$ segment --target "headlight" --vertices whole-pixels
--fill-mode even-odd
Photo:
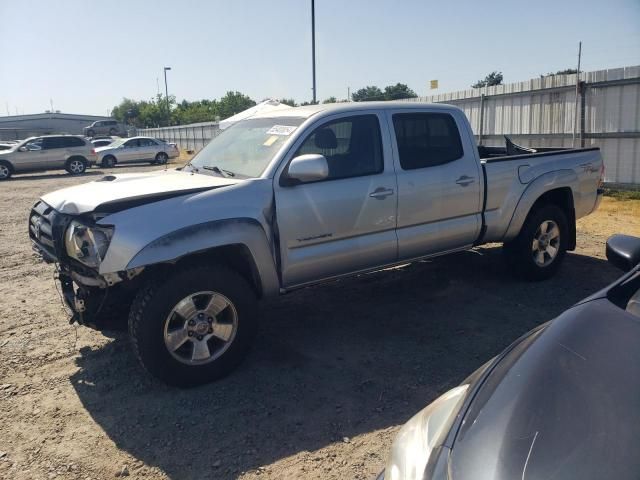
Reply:
[[[113,234],[113,227],[99,227],[95,226],[91,227],[84,225],[77,221],[72,221],[67,229],[65,236],[65,246],[68,255],[73,258],[90,267],[97,268],[105,257],[107,250]]]
[[[422,480],[427,463],[434,448],[440,445],[451,427],[453,420],[461,405],[469,385],[461,385],[447,392],[426,407],[408,421],[401,429],[394,440],[388,462],[386,466],[384,480]]]

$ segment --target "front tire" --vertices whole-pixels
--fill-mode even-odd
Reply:
[[[530,212],[518,236],[511,242],[505,244],[504,249],[508,261],[515,274],[527,280],[539,281],[547,279],[555,275],[563,260],[567,249],[569,233],[567,215],[562,209],[555,205],[545,205]]]
[[[153,279],[141,289],[134,300],[129,316],[129,329],[135,353],[146,370],[168,384],[183,387],[189,387],[207,383],[227,375],[244,359],[255,334],[257,324],[256,317],[257,301],[255,293],[244,278],[234,271],[222,266],[212,267],[195,267],[179,271],[162,284]]]
[[[101,162],[101,166],[104,168],[113,168],[116,163],[116,158],[110,155],[105,157],[104,157]]]
[[[87,167],[87,163],[84,158],[76,157],[72,157],[67,161],[65,170],[72,175],[80,175],[85,173]]]

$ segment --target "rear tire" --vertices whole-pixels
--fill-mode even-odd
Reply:
[[[548,279],[556,273],[564,258],[567,249],[569,233],[567,215],[562,209],[555,205],[545,205],[531,211],[525,221],[519,234],[513,241],[506,243],[503,248],[510,266],[516,275],[528,280],[538,281]]]
[[[113,168],[116,163],[116,158],[110,155],[105,157],[104,157],[101,162],[101,166],[104,168]]]
[[[80,175],[86,173],[87,163],[86,159],[79,157],[72,157],[67,161],[65,169],[69,174],[74,175]]]
[[[89,137],[93,137],[95,135],[95,131],[91,129],[87,131],[87,136]]]
[[[129,316],[129,330],[135,352],[143,367],[153,375],[168,384],[183,387],[189,387],[207,383],[227,375],[244,359],[255,334],[257,323],[256,317],[257,301],[255,293],[245,279],[234,271],[222,266],[210,267],[194,267],[177,272],[162,283],[153,279],[139,291],[132,305]]]
[[[8,180],[11,177],[13,173],[13,169],[11,164],[5,161],[0,161],[0,181],[4,180]]]
[[[162,165],[166,164],[168,160],[168,155],[165,153],[161,152],[156,155],[154,163]]]

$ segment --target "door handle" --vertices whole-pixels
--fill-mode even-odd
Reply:
[[[393,189],[388,189],[383,187],[379,187],[371,193],[369,195],[370,197],[379,199],[383,199],[387,197],[388,196],[393,195],[394,191]]]
[[[461,186],[465,187],[474,182],[475,182],[475,179],[466,175],[463,175],[457,179],[455,183]]]

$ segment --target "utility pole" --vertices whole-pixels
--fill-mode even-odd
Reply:
[[[313,104],[315,104],[317,100],[316,89],[316,71],[315,48],[315,0],[311,0],[311,9],[312,31],[312,67],[313,89]]]
[[[348,85],[347,90],[347,101],[350,102],[351,102],[351,99],[350,88]]]
[[[169,126],[170,120],[170,106],[168,94],[167,77],[167,70],[171,70],[171,67],[166,67],[165,65],[164,70],[165,90],[166,103],[167,111],[167,117],[166,122],[168,127]]]
[[[579,108],[578,101],[579,103],[580,87],[580,78],[581,56],[581,40],[579,43],[578,57],[576,79],[575,101],[574,112],[574,118],[572,140],[572,148],[575,148],[576,133],[577,125],[579,121],[579,116],[578,112]]]

